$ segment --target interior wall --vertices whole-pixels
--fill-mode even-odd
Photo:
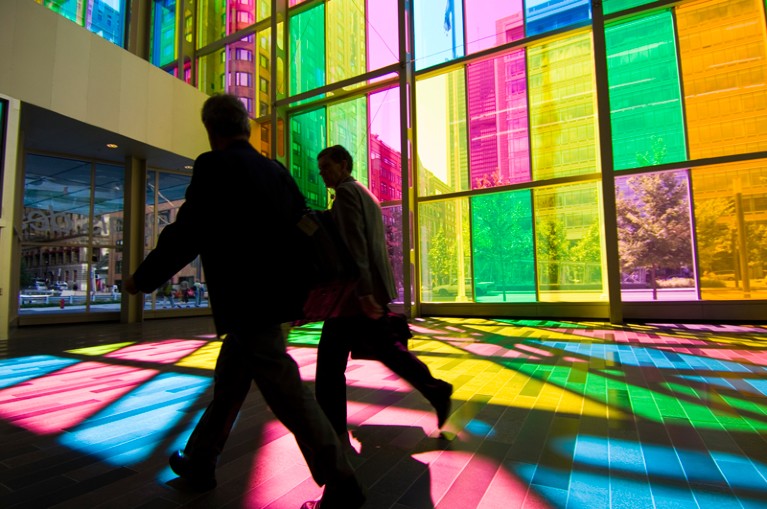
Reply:
[[[60,15],[30,0],[1,0],[0,8],[0,93],[130,138],[192,159],[208,148],[207,138],[198,113],[207,95],[168,74],[144,60],[86,30]]]

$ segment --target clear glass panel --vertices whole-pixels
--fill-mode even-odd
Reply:
[[[23,241],[45,242],[60,241],[68,243],[88,244],[91,197],[91,178],[92,166],[90,162],[34,155],[27,155],[25,167],[24,202],[21,236]]]
[[[692,186],[701,293],[703,300],[767,299],[767,288],[765,284],[767,272],[767,197],[767,160],[759,160],[748,162],[726,164],[692,169]]]
[[[124,168],[112,165],[96,164],[94,201],[93,236],[93,243],[104,246],[108,245],[115,246],[122,245],[123,236],[124,186]]]
[[[327,61],[328,83],[334,83],[352,77],[361,75],[366,71],[365,40],[365,21],[364,2],[359,0],[329,0],[327,4]]]
[[[256,60],[254,52],[255,44],[255,35],[250,35],[226,47],[227,56],[226,67],[226,91],[240,98],[246,107],[251,117],[259,116],[258,104],[255,100],[257,90],[260,97],[266,93],[266,101],[268,105],[269,81],[261,72],[256,73]]]
[[[600,168],[596,111],[596,100],[591,33],[583,32],[578,34],[549,41],[528,48],[528,64],[532,160],[534,180],[538,180],[597,172]]]
[[[500,55],[494,58],[467,65],[471,187],[477,189],[530,181],[530,160],[525,61],[525,49],[518,49]]]
[[[466,106],[464,68],[417,81],[416,86],[416,126],[418,149],[418,187],[420,196],[425,196],[459,191],[468,189],[468,155],[466,145]]]
[[[176,43],[176,0],[154,0],[152,14],[151,60],[152,64],[159,66],[163,66],[171,63],[177,58]]]
[[[517,191],[471,197],[472,238],[475,299],[478,302],[531,302],[536,300],[535,275],[535,260],[533,242],[532,211],[531,194],[529,190]]]
[[[317,209],[326,209],[328,205],[327,189],[319,175],[317,167],[317,154],[327,146],[326,123],[326,113],[324,108],[321,108],[290,117],[290,171],[307,199],[308,205]]]
[[[114,248],[93,248],[91,262],[91,272],[89,308],[90,312],[112,312],[119,311],[121,306],[121,275],[122,253]]]
[[[122,47],[124,46],[124,33],[126,14],[125,0],[93,0],[92,6],[89,6],[86,27],[92,32],[109,41]]]
[[[294,95],[326,85],[325,68],[325,26],[324,5],[321,4],[313,8],[291,17],[289,24],[289,60],[291,64],[290,75],[290,95]]]
[[[522,0],[484,0],[480,2],[466,2],[466,21],[467,53],[470,54],[524,38],[524,25]]]
[[[695,282],[694,257],[692,249],[692,231],[687,170],[641,174],[616,178],[616,204],[621,275],[621,293],[623,301],[676,300],[697,300],[698,296]]]
[[[686,160],[683,115],[676,48],[671,11],[661,11],[653,15],[610,25],[605,29],[609,81],[614,169],[625,169]]]
[[[525,0],[526,11],[527,35],[529,36],[551,31],[577,23],[591,20],[591,0]]]
[[[399,58],[398,6],[398,0],[368,0],[366,24],[367,28],[367,70],[372,71],[397,62]]]
[[[428,302],[466,302],[472,300],[471,259],[471,241],[469,233],[469,198],[451,199],[419,204],[420,258],[421,280],[421,300]]]
[[[603,267],[603,244],[600,214],[603,206],[597,182],[584,183],[540,188],[534,190],[535,235],[538,270],[539,300],[543,301],[562,302],[606,300],[606,272]]]
[[[397,290],[397,296],[394,302],[403,302],[404,296],[403,256],[402,207],[400,206],[382,207],[387,250],[392,267]]]
[[[681,64],[686,105],[686,115],[691,159],[755,152],[767,150],[767,96],[764,91],[767,59],[767,37],[765,30],[764,0],[718,0],[720,1],[682,3],[676,8]]]
[[[381,201],[401,200],[402,196],[401,182],[402,174],[400,127],[400,113],[399,86],[370,94],[369,98],[370,138],[369,144],[370,150],[370,189]]]
[[[367,122],[367,104],[365,96],[352,100],[330,105],[327,109],[328,135],[328,145],[342,145],[348,150],[352,157],[353,161],[352,173],[355,178],[367,186],[368,181]]]
[[[415,67],[417,71],[423,69],[464,56],[463,23],[463,2],[452,0],[421,0],[414,3],[414,39]]]

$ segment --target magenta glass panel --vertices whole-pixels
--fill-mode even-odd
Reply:
[[[400,201],[402,196],[401,183],[400,109],[399,87],[394,87],[370,95],[369,100],[369,159],[370,190],[382,202],[395,200]]]
[[[398,205],[399,206],[383,207],[382,212],[384,224],[387,249],[393,272],[397,290],[397,296],[394,302],[403,302],[404,296],[403,253],[402,207]]]
[[[473,189],[499,186],[530,181],[528,116],[525,69],[525,49],[517,49],[494,58],[467,65],[467,71],[471,185]]]
[[[469,1],[465,3],[466,35],[467,53],[471,54],[486,49],[524,38],[524,20],[522,0],[484,0],[480,1]]]
[[[366,21],[367,35],[367,70],[372,71],[394,63],[398,61],[399,47],[398,24],[398,0],[368,0]]]

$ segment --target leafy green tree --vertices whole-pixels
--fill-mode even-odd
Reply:
[[[658,172],[629,177],[626,182],[626,187],[618,187],[616,201],[619,249],[622,272],[631,272],[640,268],[649,269],[653,300],[657,300],[657,288],[656,279],[659,269],[669,269],[692,265],[691,254],[691,236],[689,212],[687,182],[682,173],[676,172]]]
[[[564,226],[562,218],[556,215],[539,216],[536,220],[536,243],[539,266],[545,261],[546,280],[540,280],[549,284],[559,284],[561,281],[560,272],[562,263],[571,259],[570,252],[570,242],[567,238],[566,230]]]
[[[433,284],[448,284],[451,271],[455,257],[455,235],[449,236],[445,233],[444,226],[440,225],[439,229],[435,235],[430,239],[428,252],[427,256],[431,278]]]
[[[734,233],[734,224],[730,221],[723,221],[722,218],[735,217],[734,202],[731,198],[718,197],[709,199],[699,199],[695,201],[695,218],[697,235],[698,257],[701,271],[705,274],[726,267],[731,267],[733,258],[733,246],[732,241]]]

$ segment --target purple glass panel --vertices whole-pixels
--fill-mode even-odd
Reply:
[[[382,209],[387,249],[392,267],[397,290],[397,296],[394,302],[402,302],[404,298],[403,254],[402,206],[394,206],[392,207],[385,207]]]
[[[467,65],[471,184],[473,189],[500,186],[530,181],[529,141],[525,65],[525,49],[516,49],[494,58]]]
[[[369,163],[370,187],[371,192],[382,202],[402,200],[401,181],[400,107],[399,94],[399,87],[394,87],[369,95],[369,112],[368,116],[370,125],[369,154],[370,159]]]

